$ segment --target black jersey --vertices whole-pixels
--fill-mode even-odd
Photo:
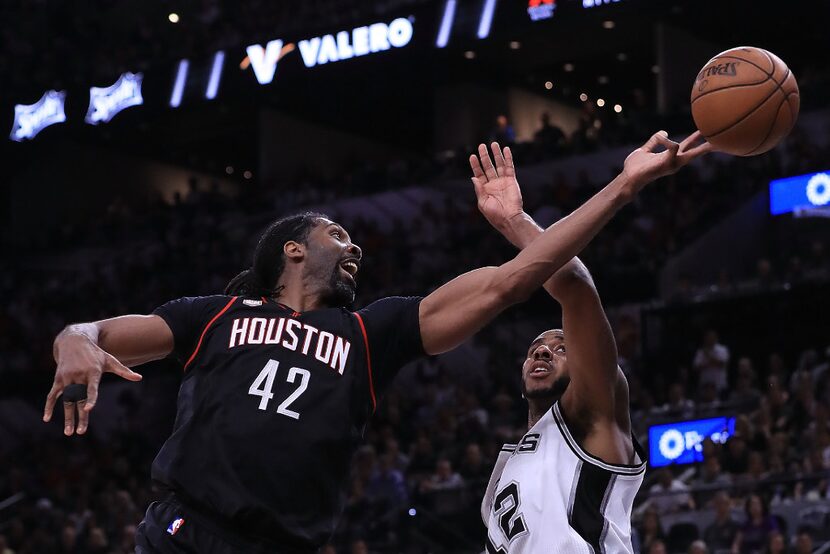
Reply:
[[[287,547],[312,548],[322,545],[333,533],[343,506],[351,456],[382,393],[402,364],[423,354],[418,315],[419,297],[392,297],[379,300],[355,313],[339,307],[299,313],[271,300],[223,296],[182,298],[161,306],[153,312],[165,320],[174,334],[174,355],[183,363],[185,372],[179,395],[174,430],[156,457],[152,470],[153,479],[194,505],[216,515],[250,539]]]

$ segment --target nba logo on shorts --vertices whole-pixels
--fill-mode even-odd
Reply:
[[[172,521],[167,530],[170,535],[175,535],[180,529],[184,523],[185,520],[180,517]]]

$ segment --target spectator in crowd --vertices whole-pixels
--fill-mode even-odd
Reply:
[[[668,468],[662,468],[658,474],[657,482],[650,488],[649,493],[652,503],[661,514],[666,514],[689,509],[694,509],[694,501],[692,497],[689,493],[689,487],[681,481],[674,478],[671,472]]]
[[[696,540],[692,542],[687,551],[687,554],[709,554],[709,550],[706,543],[700,540]]]
[[[541,116],[541,127],[535,134],[534,139],[537,145],[540,149],[544,157],[554,156],[560,153],[565,146],[566,138],[562,130],[557,126],[551,123],[551,118],[549,112],[544,112]]]
[[[404,476],[400,471],[394,468],[392,454],[387,452],[381,456],[378,466],[369,479],[366,493],[371,502],[391,516],[403,509],[407,503],[408,497]]]
[[[740,433],[736,432],[727,440],[722,458],[722,467],[728,472],[732,474],[742,474],[746,473],[749,467],[749,458],[750,452],[747,446],[746,438]]]
[[[502,147],[515,145],[516,139],[515,132],[506,115],[501,114],[496,117],[496,125],[490,133],[490,141],[498,142]]]
[[[667,401],[660,410],[668,416],[675,418],[688,418],[695,412],[695,405],[693,401],[685,397],[684,386],[680,383],[672,383],[669,388]]]
[[[663,540],[657,540],[651,542],[647,550],[647,554],[667,554],[667,549],[665,544]]]
[[[727,367],[730,357],[728,348],[724,345],[718,342],[718,336],[715,330],[710,329],[705,332],[704,336],[703,343],[696,353],[693,362],[693,367],[697,375],[699,387],[708,382],[714,383],[719,393],[726,390],[727,386]]]
[[[766,503],[758,494],[750,494],[745,501],[746,522],[740,527],[733,544],[733,550],[742,554],[759,554],[768,542],[771,533],[781,533],[776,518],[769,515]]]
[[[648,551],[654,542],[662,542],[666,538],[664,533],[662,527],[658,510],[653,505],[646,509],[641,522],[637,529],[640,544],[642,551]]]
[[[764,554],[787,554],[787,547],[785,539],[781,533],[776,531],[770,534],[767,540],[766,546],[763,550]]]
[[[436,464],[435,471],[429,478],[421,482],[421,492],[425,492],[460,489],[464,485],[464,481],[460,474],[454,472],[450,460],[441,457]]]
[[[792,550],[794,554],[812,554],[814,546],[811,531],[809,528],[803,527],[798,530],[795,541],[794,547]]]
[[[724,491],[720,491],[716,495],[713,502],[713,506],[715,511],[715,520],[704,530],[703,537],[707,545],[715,551],[729,549],[734,545],[739,527],[732,517],[731,504],[731,500],[728,493]]]
[[[731,483],[731,478],[723,473],[719,458],[714,455],[705,457],[703,464],[698,469],[698,475],[693,484],[695,488],[699,491],[696,495],[696,504],[700,507],[709,507],[712,502],[717,500],[718,492],[728,487]]]
[[[737,407],[747,409],[754,409],[760,401],[761,395],[757,389],[757,376],[750,358],[746,357],[742,357],[738,360],[737,369],[737,381],[730,394],[729,401]]]

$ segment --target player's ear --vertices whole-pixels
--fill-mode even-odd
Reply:
[[[287,241],[284,245],[283,251],[285,255],[288,260],[299,261],[303,259],[305,255],[305,245],[299,242],[293,241]]]

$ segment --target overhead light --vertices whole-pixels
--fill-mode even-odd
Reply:
[[[608,29],[613,29],[615,26],[615,22],[611,20],[607,20],[602,23],[603,28]]]
[[[626,53],[622,52],[621,52],[617,54],[617,60],[621,62],[627,61],[628,57]]]
[[[547,90],[551,90],[553,87],[553,83],[550,81],[546,81],[544,86]]]
[[[615,104],[613,110],[617,113],[621,113],[622,109],[622,106],[619,104]]]
[[[602,75],[598,77],[598,83],[603,85],[608,84],[609,80],[609,77],[604,75]]]
[[[660,72],[660,68],[658,65],[654,65],[651,69],[652,73],[657,74],[661,73]]]
[[[511,41],[509,44],[510,49],[516,50],[520,48],[521,46],[520,42],[516,41]]]
[[[598,107],[604,107],[605,103],[605,100],[601,98],[599,98],[596,103]]]
[[[172,23],[178,23],[180,19],[178,14],[174,12],[168,15],[168,20]]]
[[[231,166],[226,166],[225,170],[226,174],[230,175],[234,173],[234,168]]]
[[[243,177],[246,179],[251,179],[252,177],[252,172],[249,170],[247,170],[243,173]]]
[[[465,51],[464,56],[467,59],[474,59],[475,57],[475,52],[471,51]]]
[[[588,100],[588,95],[584,92],[579,95],[579,97],[580,101],[584,102]]]
[[[571,63],[567,63],[563,66],[565,72],[573,72],[574,70],[574,65]]]

